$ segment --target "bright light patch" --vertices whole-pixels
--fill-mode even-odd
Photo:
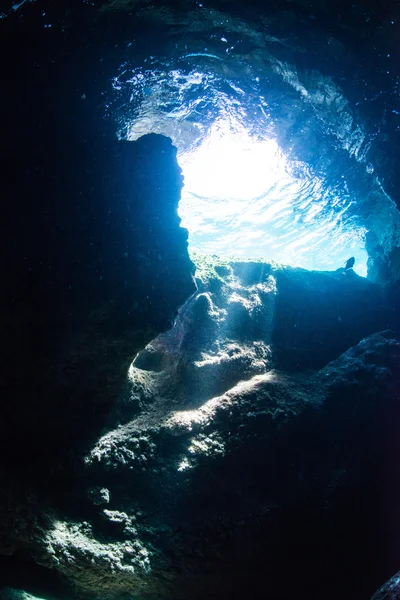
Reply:
[[[37,596],[22,590],[18,590],[10,588],[2,588],[2,597],[1,595],[2,600],[45,600],[45,598]]]
[[[182,157],[182,163],[185,179],[185,186],[188,191],[205,198],[231,199],[229,204],[247,202],[263,194],[280,178],[284,176],[285,170],[284,161],[276,141],[271,139],[255,142],[243,128],[232,132],[226,122],[214,124],[208,137],[196,152]]]
[[[346,175],[325,179],[315,173],[327,172],[330,162],[326,154],[327,144],[321,143],[321,160],[318,148],[305,149],[310,158],[309,164],[294,160],[292,154],[287,157],[278,144],[276,134],[286,132],[285,116],[270,110],[267,96],[261,93],[259,77],[246,79],[222,75],[225,65],[215,72],[209,69],[209,61],[216,57],[199,53],[189,53],[181,56],[189,61],[187,68],[181,69],[169,64],[139,66],[130,69],[125,62],[112,82],[119,125],[119,136],[131,140],[151,132],[169,136],[178,150],[179,162],[183,169],[185,183],[179,208],[183,226],[188,227],[190,247],[202,253],[243,258],[266,258],[283,264],[315,270],[334,270],[342,267],[351,256],[356,257],[355,269],[359,275],[366,275],[367,254],[364,246],[365,232],[360,215],[355,213],[354,206],[360,199],[348,192]],[[342,96],[330,93],[336,107],[333,116],[325,102],[321,108],[318,95],[311,96],[293,80],[290,69],[281,73],[295,88],[316,110],[329,112],[306,126],[318,128],[328,118],[327,134],[336,131],[339,140],[353,140],[352,129],[343,129],[343,110],[337,111],[337,98]],[[299,131],[293,138],[293,145],[310,144],[310,136]],[[207,60],[207,68],[202,67],[202,60]],[[332,158],[336,151],[332,146]]]
[[[179,211],[182,219],[182,225],[188,228],[191,248],[204,253],[251,258],[262,257],[293,266],[319,270],[333,270],[343,266],[350,256],[356,256],[355,270],[361,275],[366,275],[367,254],[364,247],[364,230],[348,226],[347,211],[352,202],[345,202],[332,191],[327,190],[326,184],[302,164],[290,165],[275,139],[267,138],[253,138],[237,121],[220,119],[216,121],[200,146],[183,153],[179,157],[185,180]]]

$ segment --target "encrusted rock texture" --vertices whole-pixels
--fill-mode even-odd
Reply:
[[[170,328],[181,305],[195,291],[194,266],[188,255],[187,230],[181,228],[177,210],[183,180],[171,139],[157,135],[148,135],[135,142],[126,142],[104,137],[101,147],[79,157],[73,182],[53,179],[50,156],[46,158],[48,170],[31,167],[15,181],[15,193],[20,195],[23,185],[41,196],[28,215],[18,221],[19,207],[10,205],[8,226],[3,228],[2,240],[9,262],[3,285],[6,293],[2,296],[2,331],[3,355],[1,383],[2,413],[0,428],[2,494],[0,502],[0,555],[29,557],[38,530],[49,525],[49,515],[43,511],[44,503],[52,507],[59,502],[74,503],[74,487],[85,452],[99,435],[111,408],[126,388],[126,373],[135,355],[159,333]],[[78,153],[82,143],[78,138],[68,145]],[[7,573],[14,568],[6,563],[2,567]]]
[[[152,339],[126,368],[122,389],[109,411],[102,432],[86,449],[79,467],[42,503],[38,489],[25,502],[25,511],[13,516],[16,528],[10,553],[36,563],[35,577],[46,581],[46,572],[61,575],[60,583],[42,589],[44,598],[116,599],[157,598],[241,598],[250,592],[253,597],[289,598],[293,597],[366,598],[397,568],[395,546],[400,524],[397,508],[400,498],[398,421],[400,414],[400,343],[393,332],[385,328],[390,322],[387,299],[381,288],[350,272],[317,273],[261,262],[239,262],[197,256],[196,291],[182,306],[172,328]]]

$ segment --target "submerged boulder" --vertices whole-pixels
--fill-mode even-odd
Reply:
[[[100,598],[243,598],[251,582],[252,597],[291,597],[295,595],[336,599],[345,590],[349,597],[369,597],[382,579],[389,565],[395,571],[395,561],[382,547],[381,532],[386,526],[383,504],[395,507],[400,499],[396,465],[389,459],[399,452],[395,424],[400,416],[399,390],[400,343],[389,330],[368,335],[370,327],[368,308],[357,316],[351,335],[364,331],[368,336],[338,354],[335,329],[325,330],[326,355],[333,359],[320,369],[321,358],[303,368],[287,368],[274,337],[286,316],[276,308],[277,302],[288,303],[286,283],[280,288],[280,277],[293,278],[292,285],[298,285],[298,276],[311,292],[316,280],[320,290],[318,311],[330,318],[329,298],[342,282],[341,275],[283,271],[279,266],[263,263],[234,263],[206,258],[197,270],[198,291],[182,307],[172,329],[156,337],[131,364],[127,386],[112,409],[104,431],[85,453],[84,468],[74,486],[71,502],[58,505],[57,515],[45,510],[32,535],[30,550],[36,562],[63,575],[79,599]],[[345,285],[350,300],[364,284],[356,278]],[[313,351],[315,340],[302,338],[302,352]],[[298,357],[298,346],[287,350]],[[394,540],[398,525],[392,523]],[[372,307],[377,297],[369,294]]]

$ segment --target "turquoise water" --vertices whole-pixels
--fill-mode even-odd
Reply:
[[[318,270],[335,270],[351,256],[356,258],[355,270],[360,275],[367,275],[366,233],[371,230],[386,244],[391,236],[386,225],[399,221],[399,214],[393,202],[383,188],[368,154],[372,142],[362,121],[357,119],[343,90],[329,77],[317,72],[305,75],[288,62],[277,61],[264,37],[258,41],[265,54],[243,55],[228,45],[229,31],[219,37],[219,55],[202,52],[182,52],[179,44],[172,50],[168,44],[160,49],[158,56],[144,57],[142,66],[135,66],[135,61],[124,63],[113,81],[108,112],[117,121],[120,137],[134,140],[151,131],[170,136],[176,146],[185,181],[179,212],[184,226],[188,228],[190,247],[203,253],[272,259],[283,264]],[[233,28],[244,29],[247,36],[256,36],[257,32],[237,23],[230,24]],[[184,49],[192,47],[188,38]]]

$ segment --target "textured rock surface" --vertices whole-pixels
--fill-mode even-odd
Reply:
[[[177,209],[182,182],[175,149],[167,138],[150,134],[134,143],[103,140],[103,147],[84,157],[75,181],[65,192],[62,181],[53,181],[47,189],[44,185],[51,156],[39,172],[22,176],[15,185],[16,191],[29,183],[33,191],[41,192],[41,202],[27,219],[18,224],[18,207],[10,206],[10,219],[15,218],[15,227],[4,230],[3,241],[8,247],[9,267],[3,285],[8,294],[2,295],[2,337],[5,353],[1,378],[2,414],[0,433],[2,487],[5,492],[0,499],[0,554],[27,553],[38,533],[49,526],[49,516],[43,516],[42,506],[47,503],[72,501],[76,469],[90,441],[97,436],[111,407],[126,386],[126,374],[133,357],[157,334],[171,325],[178,308],[195,289],[192,264],[187,253],[187,230],[181,229]],[[68,540],[84,540],[84,533],[62,529]],[[118,560],[116,551],[111,557]]]
[[[373,596],[371,600],[398,600],[400,597],[400,573],[396,573],[393,577],[380,588],[377,591]]]
[[[242,598],[251,582],[253,597],[288,597],[309,595],[334,600],[345,589],[348,598],[366,598],[376,588],[389,567],[395,570],[395,558],[388,550],[400,527],[394,514],[399,499],[400,481],[396,464],[390,459],[399,453],[396,423],[400,415],[400,344],[389,331],[371,334],[372,321],[379,313],[375,285],[340,273],[314,274],[263,263],[232,263],[204,260],[197,273],[198,292],[182,307],[173,329],[157,337],[137,356],[130,369],[127,387],[112,411],[104,434],[88,449],[83,470],[70,499],[54,513],[44,510],[32,533],[31,552],[37,562],[64,575],[74,587],[74,598]],[[275,356],[274,336],[285,318],[276,305],[289,306],[293,292],[312,328],[313,313],[333,319],[330,299],[345,295],[349,303],[359,298],[364,289],[364,306],[355,318],[323,332],[325,366],[313,368],[292,369],[295,358],[320,346],[319,340],[301,335],[287,351],[293,355],[288,369],[279,348]],[[337,340],[343,330],[342,345],[363,333],[368,336],[342,353]],[[285,320],[289,340],[295,336],[299,321]],[[391,533],[382,545],[382,531],[387,531],[389,513]],[[297,290],[300,283],[311,295],[300,298]],[[314,296],[313,312],[307,305]]]
[[[43,598],[40,598],[31,594],[25,592],[21,590],[15,590],[11,588],[4,588],[2,591],[2,600],[43,600]]]

